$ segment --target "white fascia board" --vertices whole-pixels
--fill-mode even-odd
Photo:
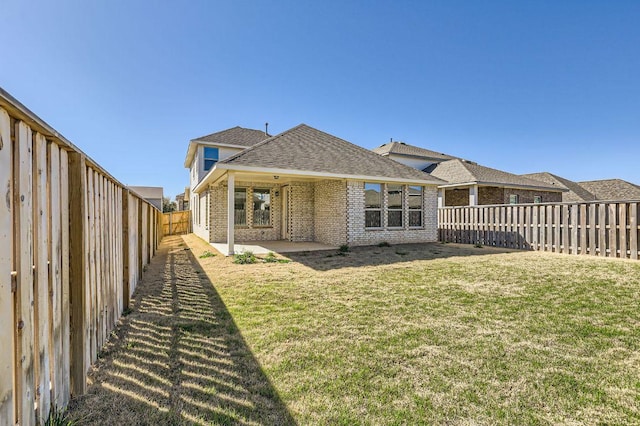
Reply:
[[[263,174],[289,176],[310,177],[333,179],[338,179],[357,180],[381,182],[386,182],[409,183],[423,185],[437,185],[439,183],[427,180],[383,177],[379,176],[353,175],[348,175],[332,173],[311,171],[273,168],[264,168],[258,167],[222,164],[218,163],[214,168],[215,169],[242,172],[247,172]],[[209,176],[207,175],[203,181]]]

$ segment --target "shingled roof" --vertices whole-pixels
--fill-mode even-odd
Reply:
[[[620,179],[606,179],[608,180],[585,181],[579,183],[582,187],[594,194],[597,200],[640,200],[640,186]]]
[[[373,177],[436,184],[442,184],[442,181],[423,172],[381,156],[373,152],[332,135],[303,124],[293,128],[259,143],[217,163],[216,167],[220,169],[241,170],[248,168],[253,170],[266,169],[279,169],[285,171],[292,171],[322,173],[346,177]]]
[[[396,141],[394,142],[390,142],[373,149],[372,151],[383,156],[391,154],[424,158],[440,160],[449,160],[457,158],[457,157],[411,145],[401,142]]]
[[[565,189],[553,186],[543,182],[483,166],[463,160],[458,159],[454,159],[429,166],[425,171],[438,178],[446,181],[450,184],[486,184],[494,186],[504,186],[522,188],[532,188],[558,192]]]
[[[524,174],[521,176],[528,178],[544,182],[568,190],[562,196],[562,201],[567,202],[579,202],[596,200],[596,196],[584,188],[578,183],[548,172],[541,172],[539,173]]]
[[[218,144],[233,145],[248,147],[252,146],[272,136],[263,131],[236,126],[232,128],[193,139],[193,141],[214,143]]]

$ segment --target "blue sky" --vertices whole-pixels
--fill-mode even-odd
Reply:
[[[640,184],[640,2],[634,1],[194,1],[183,2],[58,0],[54,1],[0,0],[0,85],[87,153],[126,185],[163,186],[172,198],[189,183],[183,163],[189,139],[238,125],[261,129],[268,120],[270,133],[278,133],[303,122],[369,149],[393,139],[474,160],[484,165],[516,173],[549,171],[577,181],[618,177]]]

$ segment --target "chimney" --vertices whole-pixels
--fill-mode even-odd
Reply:
[[[269,136],[268,131],[268,127],[269,123],[267,121],[265,124],[265,135],[268,136]]]

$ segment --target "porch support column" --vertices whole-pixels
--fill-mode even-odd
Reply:
[[[476,206],[478,203],[478,185],[474,185],[469,188],[469,205],[472,206]]]
[[[235,184],[235,176],[233,172],[229,171],[228,174],[228,214],[227,235],[228,255],[234,255],[234,239],[235,219],[234,208],[235,202],[234,198]]]
[[[438,191],[438,208],[442,208],[445,207],[446,202],[445,199],[445,192],[446,192],[445,188],[439,188]]]

